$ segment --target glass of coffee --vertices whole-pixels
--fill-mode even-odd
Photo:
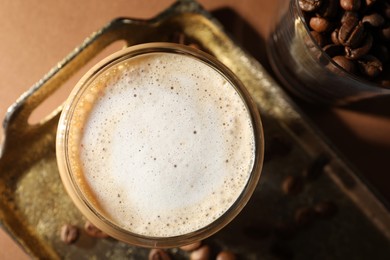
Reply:
[[[264,147],[262,126],[257,108],[239,79],[226,67],[213,57],[198,50],[180,45],[167,43],[149,43],[128,48],[107,57],[90,70],[78,83],[64,106],[57,132],[57,159],[62,180],[69,195],[83,215],[100,229],[116,239],[135,245],[146,247],[177,247],[201,240],[213,234],[229,223],[245,206],[256,187],[261,173]]]

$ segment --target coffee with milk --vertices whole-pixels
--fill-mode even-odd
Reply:
[[[254,128],[251,114],[241,95],[230,80],[208,64],[191,56],[175,53],[154,52],[140,55],[120,61],[94,76],[74,106],[68,132],[69,167],[82,194],[98,213],[118,227],[141,236],[165,238],[178,236],[196,231],[208,226],[228,211],[240,196],[247,185],[255,164],[256,150]]]

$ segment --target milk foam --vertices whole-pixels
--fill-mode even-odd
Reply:
[[[212,68],[193,58],[179,54],[156,53],[142,55],[122,62],[95,78],[90,87],[78,103],[70,129],[70,151],[72,167],[81,188],[86,194],[87,198],[109,219],[123,228],[135,233],[156,237],[169,237],[191,232],[206,226],[226,212],[240,195],[247,182],[253,166],[255,149],[253,129],[248,110],[239,95],[227,80]]]

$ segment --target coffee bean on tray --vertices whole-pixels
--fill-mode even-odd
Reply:
[[[285,194],[292,195],[296,195],[302,192],[303,188],[303,179],[299,176],[287,175],[289,176],[286,176],[282,183],[282,189]]]
[[[61,240],[66,244],[71,244],[73,243],[78,239],[79,235],[79,231],[78,227],[73,225],[67,224],[66,224],[62,226],[61,231]]]
[[[94,225],[89,221],[86,221],[85,226],[84,224],[84,229],[89,236],[97,238],[105,238],[109,237],[109,236]]]
[[[226,250],[222,250],[224,251],[219,252],[217,256],[216,255],[216,260],[235,260],[237,259],[235,254],[233,252]]]
[[[311,181],[314,180],[318,179],[322,174],[324,170],[324,168],[329,162],[329,158],[325,155],[320,155],[310,163],[306,169],[305,169],[303,174],[306,179]],[[341,56],[336,56],[339,57]]]
[[[337,213],[338,209],[336,204],[330,201],[324,200],[326,201],[321,201],[317,203],[313,206],[314,211],[319,217],[328,218],[332,217],[333,216]]]
[[[297,225],[301,227],[306,226],[312,223],[314,219],[315,215],[313,210],[311,207],[307,207],[306,206],[296,209],[295,214],[295,221]]]
[[[171,258],[167,252],[161,249],[152,249],[149,254],[148,259],[151,260],[170,260]]]
[[[209,246],[208,245],[204,245],[202,246],[196,250],[192,251],[190,255],[190,260],[206,260],[210,258],[211,251]]]
[[[197,249],[202,245],[201,241],[199,241],[183,246],[179,248],[184,251],[189,251],[187,252],[192,251]]]

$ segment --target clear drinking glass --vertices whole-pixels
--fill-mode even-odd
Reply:
[[[304,15],[299,6],[299,0],[278,0],[278,13],[274,14],[275,19],[267,41],[267,53],[273,70],[278,78],[286,89],[296,96],[310,103],[318,104],[341,105],[368,98],[380,95],[386,95],[390,94],[390,90],[358,77],[347,72],[334,62],[318,45],[310,33],[310,29],[305,22]]]
[[[112,237],[130,244],[146,247],[177,247],[201,240],[213,234],[229,223],[242,209],[250,198],[257,185],[261,172],[263,161],[263,153],[264,149],[263,132],[259,114],[256,106],[240,81],[230,70],[212,56],[197,50],[177,44],[163,43],[151,43],[131,47],[118,52],[104,59],[90,70],[78,83],[65,104],[59,123],[57,135],[57,159],[62,180],[65,187],[72,200],[85,217],[91,221],[97,227]],[[74,151],[69,147],[70,130],[70,126],[74,117],[75,108],[95,78],[121,62],[152,53],[173,53],[190,57],[202,62],[205,66],[209,66],[214,70],[221,74],[229,83],[230,81],[246,106],[253,127],[253,131],[255,146],[252,170],[245,186],[237,199],[226,212],[209,225],[200,228],[193,232],[176,236],[164,237],[147,236],[135,233],[125,229],[120,226],[111,219],[103,212],[95,207],[92,198],[85,194],[82,182],[79,181],[80,176],[75,175],[74,167],[70,161],[70,154]],[[85,126],[80,125],[80,130]]]

